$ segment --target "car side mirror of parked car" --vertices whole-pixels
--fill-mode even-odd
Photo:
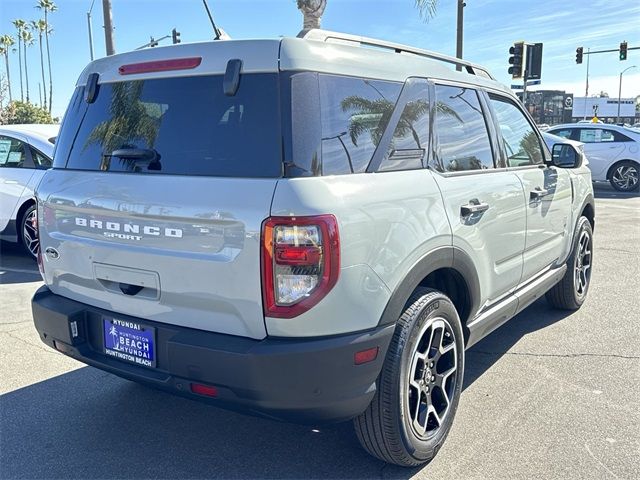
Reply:
[[[557,143],[553,145],[552,152],[552,165],[561,168],[576,168],[580,166],[582,161],[582,156],[573,145],[564,143]]]

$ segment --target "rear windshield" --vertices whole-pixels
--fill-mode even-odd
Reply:
[[[95,102],[88,105],[84,100],[84,86],[77,89],[67,111],[57,143],[54,168],[159,174],[247,177],[278,177],[282,175],[282,147],[277,74],[246,74],[241,76],[239,88],[234,96],[224,95],[222,75],[156,79],[100,84]]]

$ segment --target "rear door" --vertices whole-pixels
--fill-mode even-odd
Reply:
[[[13,136],[9,136],[0,134],[0,233],[8,226],[9,221],[14,220],[13,215],[26,187],[34,173],[34,167],[28,147],[23,140]]]
[[[501,147],[508,169],[518,176],[523,185],[526,205],[526,241],[523,258],[523,268],[522,281],[526,281],[564,256],[570,243],[567,238],[571,233],[572,226],[571,217],[572,191],[570,175],[567,170],[548,166],[544,162],[544,155],[542,138],[516,102],[506,96],[490,93],[489,100],[498,128]]]
[[[626,145],[624,141],[623,136],[612,130],[600,127],[580,128],[576,139],[584,143],[584,148],[585,154],[589,160],[589,166],[594,180],[606,180],[606,175],[609,168],[614,162],[618,160],[624,150]]]
[[[481,305],[486,306],[515,288],[520,280],[522,271],[522,254],[525,245],[526,215],[522,185],[517,175],[495,163],[494,151],[498,148],[492,140],[493,124],[486,121],[487,109],[475,89],[462,86],[444,85],[435,85],[435,119],[434,126],[436,146],[435,161],[431,167],[440,174],[435,177],[442,194],[453,235],[453,245],[461,249],[471,256],[477,268],[481,287]]]
[[[84,86],[78,88],[69,107],[57,143],[53,169],[47,171],[38,189],[41,242],[46,282],[55,293],[117,313],[204,330],[256,338],[265,337],[260,275],[260,235],[262,221],[268,216],[274,189],[282,170],[278,85],[277,73],[243,74],[236,95],[225,95],[222,75],[159,78],[99,84],[96,100],[88,104]]]

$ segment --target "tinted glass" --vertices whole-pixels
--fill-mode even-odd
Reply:
[[[558,130],[552,130],[548,131],[554,135],[556,135],[564,138],[571,139],[573,133],[573,129],[562,129]]]
[[[326,175],[365,171],[388,123],[401,89],[402,85],[397,83],[331,75],[319,75],[322,134],[322,173]]]
[[[25,157],[25,151],[23,143],[15,139],[4,136],[0,136],[0,167],[19,168],[24,167]]]
[[[513,103],[509,100],[497,97],[490,96],[492,106],[495,112],[504,142],[507,156],[507,166],[511,167],[515,167],[539,164],[543,163],[543,157],[541,143],[531,124],[527,119],[522,111]]]
[[[31,148],[31,153],[32,159],[36,167],[42,169],[46,169],[51,167],[52,162],[49,158],[32,147]]]
[[[579,141],[586,143],[598,143],[603,141],[603,130],[598,128],[593,128],[589,129],[580,129]],[[612,136],[608,137],[612,139]]]
[[[487,127],[476,91],[468,88],[436,85],[435,126],[438,140],[437,167],[440,171],[461,171],[494,168],[493,157]]]
[[[408,95],[403,94],[400,101],[404,103],[400,117],[396,125],[386,154],[379,167],[379,171],[393,171],[423,168],[422,162],[428,146],[429,117],[428,84],[421,80],[410,80],[405,88],[409,89]]]
[[[264,177],[279,177],[282,171],[279,102],[277,74],[246,74],[241,77],[239,89],[234,97],[223,94],[222,76],[205,76],[158,79],[101,84],[95,102],[87,105],[80,93],[73,97],[57,142],[56,163],[66,160],[66,168],[159,174]]]

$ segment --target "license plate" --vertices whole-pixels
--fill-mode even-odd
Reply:
[[[154,368],[156,367],[155,336],[155,328],[133,321],[128,321],[107,317],[103,317],[104,346],[104,353],[114,358],[138,365]]]

